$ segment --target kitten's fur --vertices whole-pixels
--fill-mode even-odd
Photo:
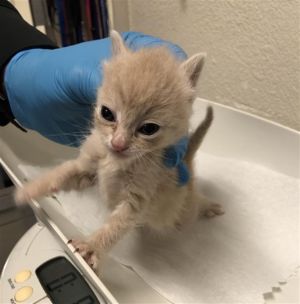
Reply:
[[[195,97],[195,87],[204,63],[205,55],[197,54],[182,63],[175,59],[168,49],[164,47],[149,48],[133,52],[127,49],[120,35],[113,31],[111,35],[112,40],[113,58],[104,64],[103,83],[99,90],[94,115],[94,124],[91,132],[81,147],[78,158],[64,163],[38,179],[17,190],[16,201],[21,202],[38,198],[60,190],[82,189],[98,181],[102,200],[113,210],[105,225],[86,240],[72,241],[80,253],[93,268],[97,267],[99,259],[108,250],[129,230],[138,225],[146,226],[157,232],[162,232],[179,227],[197,217],[200,212],[210,216],[223,213],[220,206],[211,204],[197,194],[193,187],[192,160],[213,119],[212,109],[208,108],[206,118],[190,138],[188,149],[185,159],[191,174],[190,180],[186,186],[179,186],[177,182],[178,173],[177,168],[167,169],[162,162],[165,148],[176,143],[179,139],[188,134],[189,118],[191,114],[192,103]],[[138,133],[138,128],[146,122],[157,123],[161,127],[154,135],[148,136]],[[100,114],[103,104],[114,112],[117,122],[106,121]],[[116,145],[126,150],[121,152],[113,151]]]

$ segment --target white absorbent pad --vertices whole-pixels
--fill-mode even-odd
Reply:
[[[299,180],[282,174],[256,164],[218,157],[198,152],[196,162],[196,173],[200,191],[214,201],[223,205],[226,214],[212,219],[201,219],[192,227],[167,239],[156,239],[138,231],[133,231],[117,244],[111,254],[116,260],[132,269],[153,288],[173,303],[264,303],[263,295],[272,289],[275,283],[286,281],[299,265]],[[74,223],[86,235],[100,227],[103,222],[105,213],[97,189],[90,189],[80,193],[74,191],[59,194],[58,198],[68,219]],[[35,169],[29,166],[21,166],[27,173]]]

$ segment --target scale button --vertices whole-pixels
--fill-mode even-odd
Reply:
[[[22,302],[26,300],[31,296],[33,292],[33,288],[28,286],[24,287],[23,287],[18,290],[15,294],[15,300],[18,302]]]
[[[31,277],[31,271],[29,270],[24,270],[20,272],[15,276],[15,282],[17,283],[21,283],[27,280]]]

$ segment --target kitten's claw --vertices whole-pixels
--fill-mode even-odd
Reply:
[[[75,252],[78,252],[84,259],[91,268],[95,271],[97,270],[99,262],[99,260],[96,254],[96,252],[94,248],[90,243],[86,241],[76,240],[71,240],[67,243],[72,243],[75,249]]]
[[[51,186],[50,189],[50,191],[48,192],[53,193],[57,193],[58,191],[58,187],[56,186]]]
[[[217,216],[223,215],[225,212],[220,204],[212,203],[206,209],[201,212],[201,215],[203,215],[208,218],[211,218]]]

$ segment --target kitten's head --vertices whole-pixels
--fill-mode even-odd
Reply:
[[[196,54],[184,62],[178,61],[166,47],[145,48],[135,52],[129,50],[125,45],[121,37],[116,31],[111,32],[113,54],[111,60],[103,64],[103,83],[98,92],[97,103],[95,110],[95,130],[100,136],[109,152],[117,158],[124,159],[131,159],[139,157],[145,153],[161,149],[173,144],[187,134],[189,119],[197,81],[204,63],[205,54]]]

